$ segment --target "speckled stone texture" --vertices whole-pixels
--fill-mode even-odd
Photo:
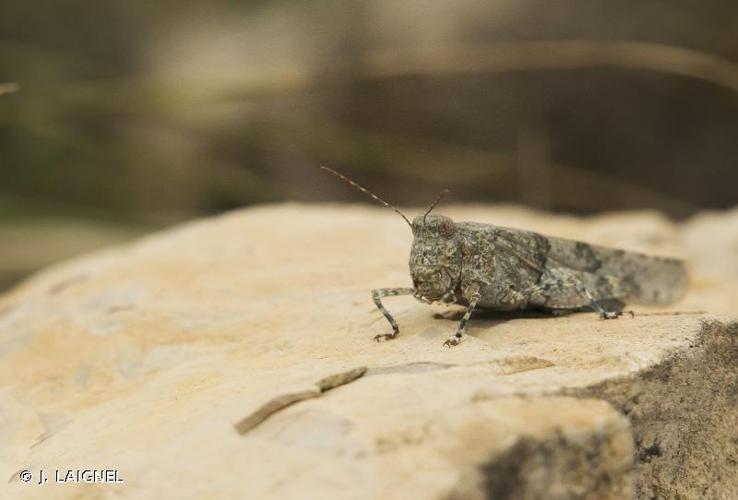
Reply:
[[[384,301],[402,328],[398,339],[378,344],[371,339],[390,328],[369,297],[371,288],[410,286],[407,264],[411,235],[405,223],[390,211],[365,207],[280,205],[245,210],[181,226],[133,243],[52,267],[0,298],[0,498],[430,498],[738,498],[738,328],[738,212],[704,214],[678,225],[651,213],[617,214],[581,219],[532,212],[513,207],[457,206],[437,210],[458,220],[474,220],[689,260],[691,287],[685,299],[668,308],[635,307],[635,316],[606,322],[589,312],[554,318],[539,314],[482,314],[472,317],[463,342],[452,350],[441,345],[455,327],[460,309],[426,305],[404,296]],[[123,484],[56,484],[54,469],[118,469]],[[35,485],[41,468],[52,477],[47,484]],[[35,478],[24,484],[17,473],[28,468]],[[240,432],[235,426],[256,414]]]

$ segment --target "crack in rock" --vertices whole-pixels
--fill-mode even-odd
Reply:
[[[367,371],[367,367],[360,367],[347,371],[327,376],[318,381],[313,389],[284,394],[276,397],[261,406],[249,415],[238,422],[233,426],[240,435],[244,435],[253,429],[275,413],[289,406],[301,401],[318,397],[325,392],[335,388],[352,382],[363,376]]]
[[[551,367],[556,365],[554,363],[548,360],[536,357],[526,356],[517,356],[500,359],[496,361],[501,370],[503,375],[510,375],[523,372]]]
[[[342,385],[350,383],[363,376],[367,371],[367,367],[362,366],[349,371],[331,375],[324,378],[317,382],[316,384],[322,393]]]
[[[513,356],[504,358],[478,362],[467,364],[457,364],[422,361],[373,368],[369,370],[368,375],[411,374],[428,372],[453,368],[468,368],[483,365],[495,364],[500,368],[499,375],[508,375],[555,366],[553,362],[545,359],[531,356]]]
[[[373,368],[369,370],[368,376],[377,375],[399,374],[420,373],[446,369],[459,366],[461,365],[424,361],[417,362],[414,362]]]

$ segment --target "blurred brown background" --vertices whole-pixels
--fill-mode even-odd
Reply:
[[[379,0],[328,1],[268,0],[245,2],[69,0],[54,2],[0,0],[0,289],[47,263],[187,219],[259,203],[284,201],[366,200],[316,169],[319,164],[333,165],[399,205],[427,205],[443,187],[452,189],[449,201],[515,202],[542,209],[579,213],[651,207],[679,219],[706,208],[729,208],[738,202],[738,3],[728,0],[619,1],[471,0],[453,1]]]

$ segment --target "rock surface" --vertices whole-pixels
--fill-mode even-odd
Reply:
[[[393,212],[360,207],[283,205],[250,209],[182,226],[137,242],[50,268],[0,299],[0,498],[517,498],[738,497],[738,328],[734,322],[738,299],[738,212],[705,214],[678,226],[651,213],[619,214],[583,219],[547,215],[514,208],[473,206],[447,208],[442,211],[458,220],[476,220],[653,253],[686,257],[691,264],[692,286],[684,301],[662,310],[634,307],[636,317],[603,322],[589,312],[554,318],[531,314],[474,316],[463,344],[449,350],[441,345],[455,327],[455,310],[421,304],[406,296],[386,300],[401,326],[400,338],[378,345],[370,339],[389,328],[368,297],[370,288],[409,285],[406,260],[412,235]],[[55,483],[54,469],[118,469],[122,484]],[[48,483],[36,485],[41,469],[50,477]],[[29,484],[19,478],[24,468],[34,476]],[[239,433],[236,424],[258,413]]]

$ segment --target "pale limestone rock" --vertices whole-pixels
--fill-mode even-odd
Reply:
[[[400,323],[401,337],[378,345],[370,339],[389,328],[368,297],[370,288],[409,285],[407,259],[411,237],[406,225],[392,212],[360,207],[283,205],[250,209],[186,225],[135,243],[50,268],[0,299],[0,498],[275,498],[615,498],[663,496],[738,498],[738,408],[738,329],[733,322],[738,301],[737,271],[738,213],[704,215],[678,226],[652,213],[620,214],[584,219],[546,215],[509,207],[451,207],[442,211],[458,220],[475,220],[689,259],[693,273],[691,292],[681,303],[662,309],[635,308],[636,316],[606,322],[589,313],[553,318],[536,315],[479,315],[471,321],[465,341],[453,350],[440,346],[455,327],[454,311],[399,297],[385,302]],[[118,468],[124,484],[25,484],[16,474],[27,467],[37,478],[39,469]],[[233,426],[278,398],[292,394],[304,395],[285,408],[271,408],[240,435]]]

